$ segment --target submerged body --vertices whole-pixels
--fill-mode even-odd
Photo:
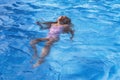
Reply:
[[[68,20],[64,17],[62,16],[58,18],[57,22],[50,22],[44,23],[48,26],[44,28],[39,21],[38,23],[37,21],[37,25],[39,25],[41,29],[49,29],[49,33],[48,33],[47,37],[43,38],[39,38],[31,41],[31,45],[34,51],[33,58],[35,58],[39,57],[39,59],[33,66],[34,68],[38,66],[43,62],[45,58],[48,54],[53,43],[59,40],[60,34],[65,33],[71,33],[72,36],[69,38],[72,39],[73,38],[74,32],[71,27],[71,24],[66,22],[65,24],[65,19]],[[40,58],[37,53],[37,49],[35,45],[39,42],[41,42],[42,41],[47,41],[43,49],[42,50]]]

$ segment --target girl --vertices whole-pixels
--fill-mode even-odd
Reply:
[[[39,59],[33,66],[33,68],[37,67],[38,66],[43,62],[45,58],[48,54],[53,43],[59,40],[59,37],[61,33],[70,33],[71,35],[70,39],[72,40],[74,35],[74,32],[72,28],[72,24],[70,18],[69,18],[66,16],[60,16],[57,20],[56,22],[46,22],[42,23],[40,22],[36,22],[36,24],[40,26],[41,29],[49,29],[49,33],[48,33],[47,37],[43,38],[39,38],[31,41],[30,43],[34,51],[33,58],[37,58],[38,57],[37,50],[36,46],[35,46],[38,42],[45,41],[46,41],[46,43],[43,49],[42,50],[41,55]],[[43,27],[43,25],[46,25],[46,27]]]

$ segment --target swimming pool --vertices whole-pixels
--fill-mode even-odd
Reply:
[[[55,0],[18,0],[4,0],[0,2],[0,80],[120,80],[120,34],[120,7],[120,0],[64,0],[66,1],[60,0],[61,1]],[[46,30],[40,30],[35,22],[41,18],[42,18],[46,21],[54,21],[61,15],[65,15],[71,18],[74,25],[75,33],[74,41],[72,43],[69,39],[69,35],[65,34],[61,35],[61,39],[59,42],[55,43],[49,55],[46,59],[46,62],[37,68],[33,69],[31,68],[32,64],[30,62],[32,53],[31,48],[29,44],[30,40],[41,37],[45,36],[47,32]],[[41,43],[37,45],[39,53],[44,44]]]

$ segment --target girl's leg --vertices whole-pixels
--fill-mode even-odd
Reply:
[[[33,66],[34,68],[38,66],[44,61],[45,57],[49,54],[50,50],[50,49],[52,45],[55,41],[56,40],[51,39],[48,41],[47,42],[43,49],[42,50],[41,56],[38,61],[39,62],[36,62]]]
[[[38,42],[43,41],[50,40],[47,38],[37,38],[39,39],[32,40],[30,43],[30,44],[32,47],[34,52],[33,57],[33,58],[37,58],[38,57],[36,45]]]

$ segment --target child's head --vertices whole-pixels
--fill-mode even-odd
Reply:
[[[62,24],[71,24],[71,19],[66,16],[61,16],[57,19],[57,23],[58,21]]]

